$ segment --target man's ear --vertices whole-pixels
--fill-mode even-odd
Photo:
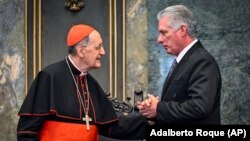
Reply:
[[[85,56],[85,47],[77,46],[76,51],[78,55],[78,56],[83,57]]]
[[[188,33],[188,29],[187,25],[182,25],[179,30],[180,30],[180,33],[181,37],[186,36]]]

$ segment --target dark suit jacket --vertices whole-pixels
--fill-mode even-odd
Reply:
[[[168,80],[166,80],[163,87],[161,100],[157,106],[157,113],[156,122],[159,124],[175,123],[180,124],[220,124],[220,101],[221,81],[221,77],[220,73],[219,68],[215,60],[210,54],[202,45],[199,40],[184,56],[178,64],[175,69],[173,73]]]

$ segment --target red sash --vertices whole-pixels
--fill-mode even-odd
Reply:
[[[69,123],[54,121],[46,121],[41,130],[39,135],[40,137],[40,141],[98,141],[98,130],[96,126],[94,125],[90,125],[90,129],[88,132],[86,129],[86,125],[83,124]]]

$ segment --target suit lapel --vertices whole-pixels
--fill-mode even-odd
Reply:
[[[166,93],[166,91],[167,91],[170,84],[170,83],[176,74],[179,70],[186,62],[191,54],[196,50],[197,50],[198,47],[202,47],[202,45],[200,41],[199,41],[192,46],[194,47],[191,47],[183,57],[179,63],[178,63],[176,67],[172,73],[172,75],[168,78],[166,77],[163,87],[161,95],[161,98],[163,98]]]

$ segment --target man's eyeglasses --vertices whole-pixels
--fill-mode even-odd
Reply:
[[[103,46],[102,42],[101,45],[100,43],[97,47],[96,45],[95,48],[96,50],[100,50]]]
[[[100,50],[103,46],[102,42],[101,44],[98,44],[100,45],[93,47],[97,50]],[[79,46],[86,47],[87,47],[87,45],[81,45]]]

